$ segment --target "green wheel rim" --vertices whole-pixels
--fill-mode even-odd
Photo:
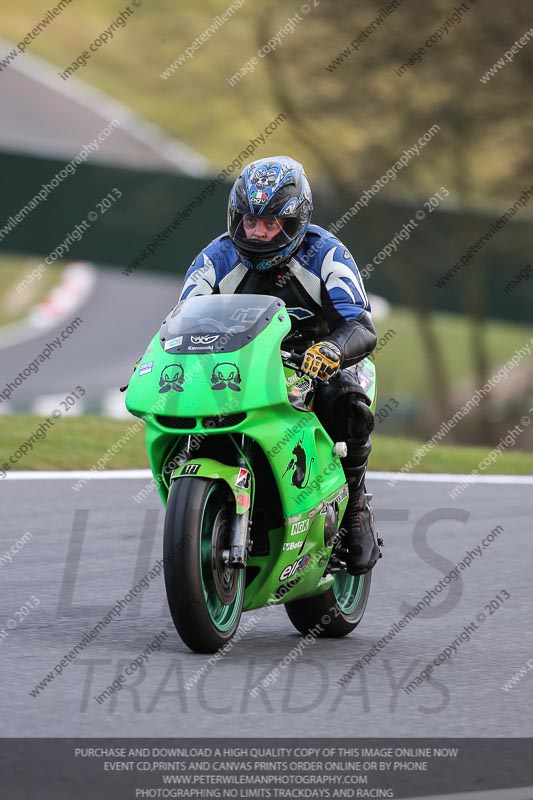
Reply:
[[[355,610],[358,604],[362,594],[364,582],[364,576],[353,576],[347,573],[337,573],[333,585],[333,592],[338,606],[342,613],[346,615],[352,614]]]
[[[213,625],[221,632],[226,632],[232,628],[240,612],[244,590],[244,570],[223,569],[221,564],[217,577],[213,575],[212,556],[212,537],[220,533],[219,527],[221,527],[220,510],[217,504],[210,502],[218,487],[212,486],[207,496],[202,516],[200,540],[200,555],[201,575],[206,607]],[[228,602],[220,595],[217,584],[223,583],[232,599]],[[218,530],[213,530],[216,523]]]

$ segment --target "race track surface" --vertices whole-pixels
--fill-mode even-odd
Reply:
[[[43,395],[68,393],[78,384],[82,385],[90,397],[114,389],[127,382],[135,362],[143,353],[148,343],[159,328],[165,316],[177,301],[183,281],[182,275],[175,278],[150,274],[141,274],[126,278],[118,269],[98,268],[95,288],[85,304],[56,327],[19,344],[0,350],[0,373],[3,378],[0,388],[17,377],[66,327],[78,315],[83,321],[40,368],[14,390],[9,402],[29,401]]]
[[[120,127],[116,127],[91,157],[91,161],[127,165],[137,168],[173,170],[187,175],[204,175],[210,167],[206,159],[183,142],[173,138],[122,103],[76,77],[63,80],[59,73],[64,69],[63,65],[54,65],[26,51],[22,58],[18,57],[2,70],[0,85],[0,99],[2,103],[2,124],[0,128],[0,148],[4,150],[37,154],[45,157],[72,158],[88,143],[97,137],[112,120],[118,120]],[[15,48],[15,43],[0,38],[0,53],[6,55]]]
[[[248,692],[302,642],[282,608],[271,609],[233,649],[188,691],[184,686],[206,662],[206,656],[191,654],[169,625],[162,575],[154,581],[34,698],[30,692],[161,557],[164,510],[154,492],[141,504],[132,499],[146,483],[145,479],[93,480],[74,491],[75,479],[0,481],[0,613],[1,713],[3,736],[381,736],[532,736],[533,670],[506,692],[502,685],[533,656],[531,589],[533,495],[528,485],[474,485],[455,503],[447,496],[452,484],[403,482],[391,487],[386,481],[370,480],[380,530],[386,541],[385,556],[376,568],[367,612],[357,631],[341,640],[312,640],[281,668],[278,681],[254,698]],[[99,703],[94,699],[165,629],[161,649],[109,699]],[[435,669],[429,680],[407,693],[403,689],[480,614],[485,615],[467,642],[465,635],[453,655]],[[446,584],[416,618],[391,635],[394,625],[442,579]],[[344,686],[338,680],[388,632],[389,639]],[[484,540],[486,545],[454,582],[443,578]],[[9,560],[1,557],[28,531],[32,534]],[[488,605],[498,594],[503,599],[492,612]],[[26,617],[16,611],[30,607]]]

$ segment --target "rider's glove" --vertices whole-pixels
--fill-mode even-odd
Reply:
[[[311,377],[326,381],[335,376],[340,370],[342,355],[338,345],[325,341],[314,344],[305,351],[301,369],[303,372]]]

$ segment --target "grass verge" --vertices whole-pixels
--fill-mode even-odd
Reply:
[[[33,449],[13,464],[9,459],[26,442],[42,421],[40,417],[30,415],[0,416],[0,440],[2,444],[1,468],[7,463],[9,470],[60,470],[91,469],[115,445],[116,454],[112,454],[104,469],[146,468],[148,464],[144,445],[144,430],[142,426],[130,438],[131,426],[137,427],[135,419],[121,421],[92,416],[57,420],[53,428],[49,429],[46,436],[33,444]],[[416,471],[425,472],[468,473],[478,468],[480,462],[487,454],[490,448],[440,445],[432,449],[421,462]],[[373,439],[374,445],[369,468],[379,471],[398,471],[412,456],[421,443],[416,440],[376,435]],[[524,475],[531,474],[533,458],[530,452],[505,452],[486,469],[483,474],[509,474]],[[122,437],[129,440],[123,445],[118,446]]]
[[[378,403],[387,401],[389,397],[414,396],[421,398],[427,397],[429,393],[426,359],[414,313],[406,309],[394,307],[388,317],[376,324],[378,335],[386,342],[376,355],[376,364],[378,379]],[[444,357],[444,366],[451,386],[455,389],[463,383],[473,380],[472,355],[470,351],[471,323],[466,315],[443,313],[434,313],[432,317],[432,324]],[[517,325],[490,319],[487,323],[485,336],[490,371],[496,370],[508,361],[516,351],[530,341],[533,331],[531,325]]]

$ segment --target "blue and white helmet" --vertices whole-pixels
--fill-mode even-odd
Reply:
[[[300,245],[309,226],[312,210],[312,198],[311,189],[302,165],[288,156],[276,156],[257,160],[246,166],[236,181],[230,193],[228,207],[228,232],[245,266],[251,269],[265,270],[280,266],[287,262]],[[243,215],[278,217],[283,224],[281,232],[270,241],[246,238],[243,225]]]

